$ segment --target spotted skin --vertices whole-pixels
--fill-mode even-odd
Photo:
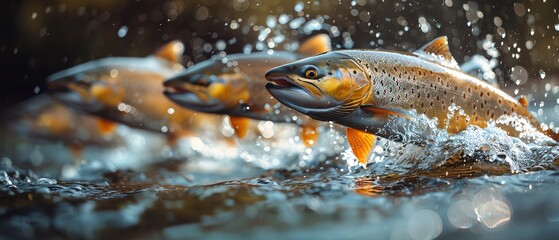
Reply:
[[[528,110],[515,99],[502,91],[485,82],[456,70],[423,60],[411,55],[400,54],[391,52],[373,51],[347,51],[343,53],[358,61],[365,70],[369,79],[373,84],[371,92],[372,97],[361,104],[393,109],[400,109],[404,111],[415,110],[420,114],[424,114],[430,118],[437,118],[439,128],[445,129],[452,134],[463,130],[469,125],[475,125],[481,127],[486,127],[489,120],[495,120],[502,115],[517,114],[529,120],[532,125],[539,126]],[[451,105],[459,106],[464,111],[464,115],[448,111]],[[509,134],[518,136],[518,132],[513,127],[501,125]],[[450,114],[452,119],[446,119]]]

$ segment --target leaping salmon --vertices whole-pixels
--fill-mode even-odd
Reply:
[[[197,111],[209,113],[229,115],[231,124],[237,136],[243,138],[247,133],[250,123],[249,119],[264,120],[279,122],[295,123],[301,127],[301,137],[305,145],[310,146],[316,141],[317,135],[316,127],[320,123],[281,104],[264,90],[265,82],[264,73],[270,68],[298,60],[302,58],[326,52],[331,50],[330,39],[326,34],[319,34],[302,43],[296,53],[277,51],[270,55],[265,52],[246,54],[233,54],[222,57],[216,57],[197,64],[166,80],[164,84],[166,88],[165,94],[172,100],[182,106]]]
[[[540,126],[527,109],[527,102],[525,98],[515,99],[499,89],[481,80],[461,72],[449,49],[446,37],[439,37],[413,53],[372,50],[345,50],[335,51],[304,59],[271,69],[265,75],[269,82],[265,88],[280,102],[315,119],[323,121],[332,121],[348,127],[346,133],[351,148],[360,163],[365,166],[371,154],[376,139],[375,135],[397,141],[425,144],[430,140],[427,132],[411,136],[405,134],[416,115],[423,114],[432,119],[436,118],[438,127],[452,134],[462,131],[470,124],[484,128],[492,120],[510,135],[517,136],[523,131],[515,126],[515,122],[496,121],[502,116],[516,115],[541,131]],[[557,141],[557,134],[549,133]]]
[[[216,125],[220,123],[220,119],[215,116],[200,114],[182,108],[162,95],[163,88],[162,83],[164,79],[174,74],[183,68],[179,62],[185,46],[179,41],[173,41],[165,45],[153,55],[142,58],[120,57],[107,58],[88,62],[54,74],[48,78],[49,93],[55,98],[74,108],[91,114],[136,128],[165,133],[172,142],[178,137],[192,134],[192,131],[210,122]],[[107,121],[101,121],[99,127],[111,129]]]

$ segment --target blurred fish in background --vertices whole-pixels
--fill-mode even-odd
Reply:
[[[264,76],[265,72],[271,68],[291,62],[307,56],[312,56],[332,50],[330,39],[327,34],[319,34],[304,41],[294,53],[285,51],[276,51],[272,54],[265,52],[256,52],[248,54],[239,53],[222,56],[215,56],[211,59],[198,63],[191,67],[182,71],[163,82],[166,88],[165,95],[175,102],[186,108],[198,111],[216,114],[225,114],[229,116],[230,123],[238,137],[245,138],[252,122],[248,119],[263,120],[282,123],[291,123],[300,126],[299,134],[302,142],[308,147],[313,145],[318,139],[318,127],[322,124],[281,104],[263,90],[266,83]]]
[[[184,67],[180,63],[185,46],[180,41],[173,41],[165,45],[153,55],[143,58],[135,58],[115,57],[91,61],[51,75],[48,79],[49,91],[53,97],[74,108],[107,119],[128,125],[132,127],[166,134],[172,145],[178,137],[194,135],[201,127],[207,127],[203,132],[208,133],[213,130],[218,133],[220,118],[216,116],[197,114],[192,111],[184,109],[170,101],[162,94],[163,90],[162,81]]]
[[[84,159],[83,150],[88,149],[108,150],[124,146],[126,142],[121,135],[113,130],[117,125],[87,114],[72,109],[45,94],[41,94],[12,107],[1,115],[2,126],[0,132],[0,152],[5,156],[19,159],[34,167],[62,164],[78,164]],[[106,126],[110,126],[109,130]]]

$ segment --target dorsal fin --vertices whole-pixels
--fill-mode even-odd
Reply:
[[[442,36],[433,40],[414,52],[417,56],[423,59],[435,62],[449,68],[460,70],[459,66],[453,57],[449,49],[447,36]]]
[[[182,61],[182,56],[184,52],[184,45],[181,41],[177,40],[176,40],[168,43],[167,43],[158,49],[154,54],[154,56],[167,60],[170,62],[175,63],[181,63]]]
[[[296,52],[300,54],[308,56],[312,56],[327,52],[332,50],[330,37],[326,34],[318,34],[302,42]]]

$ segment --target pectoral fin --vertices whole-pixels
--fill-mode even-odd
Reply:
[[[306,147],[310,147],[314,145],[315,144],[318,137],[318,132],[316,128],[316,126],[308,125],[303,125],[301,131],[301,140],[302,138],[304,144]]]
[[[412,119],[412,117],[411,117],[405,113],[394,109],[377,107],[371,106],[361,106],[361,109],[368,111],[376,115],[396,116],[401,117],[408,119]]]
[[[235,131],[235,135],[240,138],[244,138],[247,135],[251,120],[248,118],[241,117],[229,116],[229,118],[230,124]]]
[[[97,127],[99,131],[102,135],[108,135],[114,133],[114,132],[116,129],[117,125],[115,122],[108,120],[100,118],[98,119],[97,120]]]
[[[559,142],[559,133],[554,132],[552,129],[549,129],[547,130],[543,133],[557,142]]]
[[[353,152],[361,166],[365,168],[368,161],[373,151],[373,148],[376,141],[376,136],[372,134],[364,132],[363,131],[351,128],[346,128],[346,135],[350,146]]]

